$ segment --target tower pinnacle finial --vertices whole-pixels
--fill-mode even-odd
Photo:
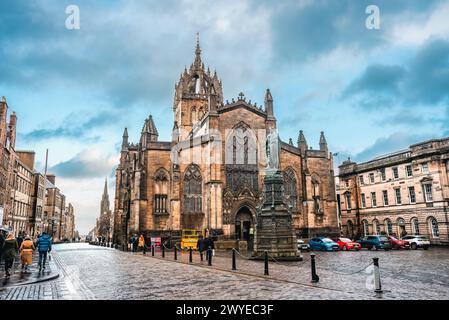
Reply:
[[[199,32],[197,32],[196,37],[196,42],[195,59],[194,65],[196,69],[200,69],[202,64],[201,59],[201,51],[199,39]]]

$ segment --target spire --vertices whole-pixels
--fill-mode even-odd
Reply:
[[[105,178],[105,182],[104,189],[103,197],[108,196],[107,183],[107,178]]]
[[[195,57],[195,61],[194,63],[195,69],[200,69],[202,65],[201,58],[201,51],[199,39],[199,33],[197,33],[196,38],[197,43],[196,44]]]
[[[273,99],[271,94],[270,89],[267,89],[265,97],[265,102],[264,100],[265,106],[265,112],[266,112],[268,117],[273,118],[274,118],[273,113]]]
[[[152,117],[152,115],[149,115],[148,122],[148,132],[153,135],[158,136],[158,132]]]
[[[298,146],[298,148],[302,150],[304,152],[308,149],[307,142],[303,132],[303,130],[300,130],[297,142]]]
[[[109,198],[107,188],[107,178],[105,178],[104,192],[103,193],[101,203],[101,215],[106,214],[108,214],[110,210],[109,205]]]
[[[141,141],[142,145],[146,146],[148,142],[156,142],[158,139],[158,132],[152,117],[152,115],[149,115],[148,119],[145,120],[144,125],[142,129],[141,136]]]
[[[326,152],[328,151],[327,142],[323,131],[321,131],[319,146],[320,144],[320,150],[322,151],[326,151]]]
[[[122,144],[122,151],[127,149],[128,147],[128,132],[126,127],[124,130]]]

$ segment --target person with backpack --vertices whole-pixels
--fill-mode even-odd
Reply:
[[[2,247],[1,251],[1,255],[4,261],[5,267],[5,275],[8,279],[10,277],[10,273],[13,266],[14,260],[17,254],[19,247],[16,238],[15,239],[13,232],[9,233]]]
[[[38,261],[39,268],[39,272],[46,269],[45,268],[47,256],[48,253],[51,252],[52,240],[51,236],[49,235],[44,231],[37,241],[37,247],[39,254],[39,263]]]

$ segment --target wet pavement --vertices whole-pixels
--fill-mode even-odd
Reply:
[[[40,282],[51,280],[57,278],[59,275],[58,269],[55,264],[51,259],[51,253],[48,255],[45,270],[39,271],[38,264],[39,255],[36,251],[33,254],[32,266],[31,264],[27,269],[21,269],[21,260],[19,255],[15,258],[12,270],[11,271],[11,276],[7,278],[5,275],[4,267],[4,263],[3,259],[0,263],[0,290],[10,286],[14,286],[23,285]]]
[[[281,262],[269,261],[269,276],[264,276],[264,261],[251,261],[237,255],[237,271],[232,271],[231,252],[217,253],[212,262],[212,267],[208,266],[206,261],[200,262],[198,254],[193,254],[193,264],[189,264],[189,254],[178,252],[178,260],[174,261],[173,251],[167,251],[165,259],[161,258],[161,252],[156,252],[155,257],[151,257],[151,251],[146,254],[125,252],[81,243],[55,245],[53,257],[61,275],[58,279],[33,285],[28,285],[0,290],[0,299],[165,299],[374,299],[449,299],[449,248],[432,248],[427,251],[422,250],[392,251],[328,252],[317,252],[316,261],[317,270],[320,280],[317,284],[311,284],[309,253],[304,253],[304,262]],[[374,295],[372,257],[379,257],[383,295]]]

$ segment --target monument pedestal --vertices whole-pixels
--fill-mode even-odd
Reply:
[[[299,259],[297,247],[296,238],[292,224],[292,215],[284,199],[283,175],[278,171],[268,171],[264,179],[263,201],[258,209],[257,216],[257,221],[255,233],[254,251],[252,255],[257,256],[262,255],[266,250],[273,257],[278,260],[295,260]]]

